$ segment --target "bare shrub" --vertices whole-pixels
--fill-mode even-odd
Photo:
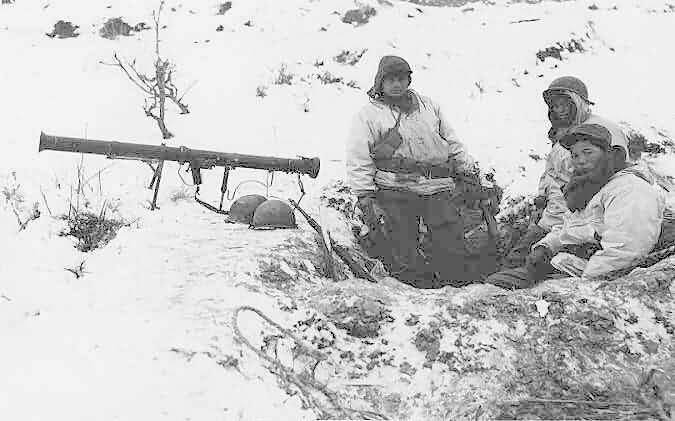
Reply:
[[[3,184],[0,191],[1,196],[4,200],[4,204],[10,208],[16,217],[19,227],[19,231],[25,229],[28,223],[40,217],[39,203],[35,202],[30,208],[26,206],[25,199],[20,185],[17,180],[16,173],[12,172],[10,177]]]
[[[551,57],[559,60],[563,60],[562,55],[563,52],[566,51],[570,53],[576,53],[574,52],[582,53],[586,51],[586,50],[583,44],[585,40],[581,38],[577,39],[571,39],[567,41],[561,42],[557,42],[556,45],[550,46],[544,49],[537,52],[536,56],[539,61],[544,62],[547,57]]]
[[[354,9],[347,11],[342,19],[343,23],[351,24],[356,26],[360,26],[366,24],[373,15],[374,17],[377,13],[373,7],[368,6],[364,6],[358,9]]]
[[[106,245],[116,234],[119,229],[126,224],[123,220],[117,219],[106,214],[106,207],[104,206],[98,214],[88,211],[80,211],[73,209],[69,215],[63,215],[59,218],[67,222],[67,228],[60,232],[59,235],[64,236],[73,236],[79,240],[75,247],[82,252],[87,252]]]
[[[345,82],[343,77],[340,76],[336,76],[326,70],[324,73],[315,75],[317,79],[321,81],[324,84],[334,84],[345,85],[351,88],[359,89],[358,83],[353,80],[348,81],[350,82]]]
[[[218,6],[218,10],[217,15],[224,15],[227,11],[231,9],[232,5],[232,2],[230,1],[226,1]]]
[[[364,49],[360,51],[354,51],[344,50],[339,54],[332,58],[334,61],[341,64],[352,65],[352,66],[358,63],[364,54],[366,53],[367,49]]]
[[[267,96],[267,87],[263,85],[261,85],[256,88],[256,97],[258,97],[263,98]]]
[[[143,30],[149,30],[150,28],[143,22],[137,24],[133,27],[127,23],[120,17],[111,18],[106,21],[99,31],[99,35],[104,38],[112,40],[117,38],[119,36],[130,36],[134,32],[139,32]]]
[[[72,22],[68,21],[59,20],[55,25],[51,33],[46,33],[47,36],[51,38],[57,37],[61,39],[62,38],[67,38],[76,37],[81,34],[75,32],[80,27],[77,25],[73,25]]]
[[[640,158],[642,154],[646,149],[647,143],[647,139],[640,133],[632,130],[627,132],[628,144],[628,151],[630,159],[636,160]]]
[[[85,173],[83,157],[76,169],[77,173],[76,180],[70,185],[70,196],[67,203],[68,207],[67,213],[62,213],[56,218],[66,222],[66,226],[58,235],[75,237],[78,241],[75,246],[79,251],[87,252],[103,246],[111,240],[122,226],[131,225],[117,215],[118,205],[103,197],[100,179],[101,169],[88,178]],[[90,197],[96,190],[91,186],[91,182],[97,175],[99,180],[98,197]]]
[[[86,273],[85,268],[85,260],[82,260],[78,265],[71,268],[63,268],[66,270],[72,273],[76,278],[77,279],[81,278]]]
[[[277,85],[284,85],[282,84],[291,85],[292,81],[295,75],[293,73],[289,72],[286,65],[282,64],[277,74],[277,76],[274,82]]]
[[[297,276],[293,271],[289,270],[286,262],[282,261],[278,262],[274,261],[266,261],[264,260],[259,263],[258,277],[266,286],[270,286],[280,290],[288,290],[298,281]]]
[[[342,83],[343,79],[342,77],[335,76],[330,73],[331,72],[325,71],[322,75],[317,75],[317,78],[324,84]]]
[[[637,160],[645,153],[652,157],[662,154],[664,154],[675,151],[674,144],[667,134],[657,128],[654,128],[657,135],[655,139],[649,139],[641,132],[625,121],[622,121],[623,130],[626,134],[628,142],[628,151],[629,155],[632,160]]]

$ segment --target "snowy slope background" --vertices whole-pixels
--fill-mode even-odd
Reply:
[[[0,47],[4,57],[0,73],[3,160],[0,166],[0,187],[23,197],[18,210],[23,219],[37,202],[42,215],[19,232],[11,201],[0,198],[0,373],[0,415],[13,420],[67,419],[108,420],[155,419],[311,419],[316,415],[286,393],[256,356],[247,352],[232,338],[231,309],[244,303],[257,306],[288,327],[301,316],[280,310],[298,297],[269,292],[257,276],[259,261],[290,237],[287,231],[257,232],[224,223],[220,217],[181,197],[191,190],[182,183],[175,163],[166,163],[157,211],[148,211],[150,169],[136,162],[37,150],[40,131],[55,135],[159,144],[162,140],[154,122],[142,113],[143,96],[111,62],[114,51],[151,73],[154,47],[153,30],[109,41],[97,33],[107,18],[121,16],[127,23],[151,22],[156,1],[18,1],[0,6]],[[191,111],[189,115],[169,114],[170,145],[281,157],[318,156],[323,161],[317,180],[304,179],[306,208],[316,214],[321,186],[344,175],[344,141],[353,115],[366,98],[378,61],[384,53],[405,56],[413,64],[413,87],[439,101],[470,151],[512,198],[533,193],[544,163],[530,155],[546,156],[546,110],[540,93],[555,76],[575,75],[587,82],[597,113],[641,131],[651,142],[662,143],[675,135],[675,86],[672,82],[675,6],[663,1],[602,1],[472,4],[460,7],[434,7],[398,1],[237,1],[221,16],[217,1],[167,1],[162,20],[160,51],[176,65],[174,80],[179,88],[191,88],[184,98]],[[107,246],[87,254],[74,249],[74,239],[58,236],[65,223],[49,216],[67,213],[79,163],[85,168],[91,210],[97,212],[104,206],[129,222]],[[298,196],[295,177],[277,174],[268,194],[283,198]],[[536,52],[578,39],[586,50],[540,61]],[[378,12],[364,26],[342,23],[346,11],[369,4]],[[59,19],[79,25],[78,38],[58,39],[45,36]],[[221,171],[204,171],[203,198],[218,201]],[[230,186],[251,180],[266,181],[264,171],[234,170]],[[663,174],[675,175],[672,153],[651,158],[651,164]],[[268,193],[258,182],[242,183],[237,194]],[[291,84],[275,84],[281,68],[292,75]],[[84,261],[85,275],[77,280],[69,270]],[[352,65],[334,59],[346,52],[349,57],[362,56]],[[318,78],[327,72],[343,81],[325,84]],[[245,323],[253,336],[258,328],[253,318]],[[315,276],[314,284],[330,282]],[[382,286],[398,291],[394,283]]]

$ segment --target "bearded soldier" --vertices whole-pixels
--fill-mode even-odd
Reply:
[[[347,146],[346,157],[347,179],[352,191],[358,198],[358,205],[368,226],[375,251],[394,277],[418,287],[440,286],[438,280],[461,280],[465,278],[463,223],[455,198],[457,190],[456,174],[463,174],[463,180],[477,180],[474,163],[436,103],[409,88],[412,70],[402,57],[385,56],[380,61],[372,88],[368,91],[369,101],[354,118]],[[430,230],[432,249],[430,267],[425,268],[418,250],[419,217]],[[435,281],[429,279],[429,272],[436,274]]]
[[[569,212],[564,216],[562,226],[550,232],[533,246],[524,267],[505,270],[489,276],[485,282],[508,288],[522,288],[531,286],[538,281],[556,273],[565,276],[576,276],[586,280],[626,267],[650,252],[657,243],[662,225],[666,199],[645,164],[631,164],[626,162],[626,151],[623,145],[615,143],[614,138],[607,128],[598,124],[582,124],[572,129],[560,139],[560,145],[571,151],[573,174],[564,189],[564,198]]]
[[[588,99],[588,91],[586,85],[576,77],[565,76],[554,80],[543,93],[543,97],[548,109],[548,117],[551,124],[548,136],[552,144],[552,148],[547,157],[545,169],[539,181],[538,195],[535,199],[535,203],[541,211],[541,216],[539,220],[531,225],[528,230],[512,250],[506,260],[506,267],[516,267],[523,264],[531,246],[543,237],[553,229],[562,225],[565,214],[569,213],[562,192],[562,187],[569,182],[573,169],[570,152],[560,144],[560,140],[573,128],[583,123],[603,125],[611,134],[612,144],[621,146],[624,150],[628,150],[627,140],[625,135],[618,125],[596,115],[591,112],[590,106],[595,104]]]

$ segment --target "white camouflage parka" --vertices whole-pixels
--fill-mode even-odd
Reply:
[[[555,267],[571,275],[587,280],[611,271],[623,268],[649,253],[655,245],[660,235],[665,205],[663,190],[656,184],[648,169],[642,164],[636,164],[616,173],[609,181],[589,202],[584,210],[573,212],[568,212],[561,227],[555,228],[532,248],[542,245],[548,247],[555,255],[550,263]],[[581,245],[587,243],[599,243],[603,248],[594,253],[588,261],[566,253],[557,253],[566,245]]]
[[[547,196],[548,202],[537,225],[546,231],[550,231],[555,227],[562,225],[564,216],[569,212],[562,193],[562,187],[569,181],[573,171],[570,152],[559,144],[558,140],[562,138],[571,128],[583,123],[592,124],[599,124],[607,128],[612,135],[612,145],[620,145],[628,152],[628,142],[624,133],[618,125],[590,112],[589,104],[580,97],[576,92],[564,91],[575,104],[577,111],[573,124],[569,128],[559,129],[552,140],[554,143],[550,152],[547,157],[544,171],[539,180],[538,194]]]
[[[398,174],[393,172],[378,170],[371,155],[372,146],[394,126],[399,113],[381,101],[371,100],[354,116],[346,148],[346,159],[347,181],[353,192],[357,196],[383,188],[414,192],[421,195],[429,195],[444,191],[451,191],[456,188],[453,178],[429,178],[418,175]],[[437,105],[430,99],[411,91],[413,98],[417,105],[410,114],[402,114],[398,129],[403,141],[394,153],[393,158],[407,158],[430,165],[442,164],[451,159],[459,170],[473,170],[474,161]]]

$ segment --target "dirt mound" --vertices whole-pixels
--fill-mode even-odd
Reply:
[[[310,347],[321,352],[320,358],[298,345],[293,367],[303,388],[318,390],[330,397],[335,408],[349,408],[397,419],[655,419],[672,414],[675,401],[674,365],[675,305],[672,295],[675,291],[675,259],[671,258],[641,272],[607,283],[581,283],[573,278],[545,282],[532,289],[511,292],[487,284],[437,290],[418,290],[385,277],[377,284],[356,280],[299,285],[292,304],[301,320],[290,330]],[[272,357],[279,351],[274,344],[264,349]],[[279,341],[278,332],[273,334],[264,343]],[[325,407],[316,407],[317,414],[331,413]],[[296,388],[290,385],[287,392],[294,394]]]

